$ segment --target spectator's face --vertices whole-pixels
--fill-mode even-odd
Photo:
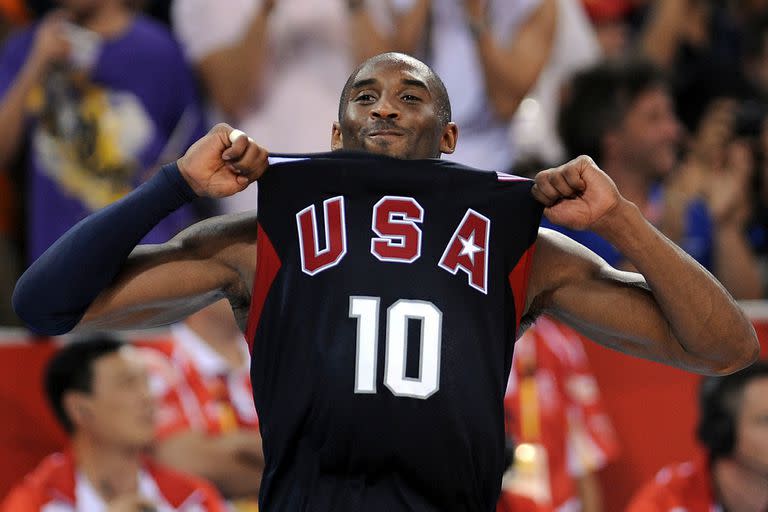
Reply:
[[[57,0],[59,5],[77,17],[85,16],[96,10],[103,4],[106,3],[106,0]]]
[[[81,411],[77,411],[77,431],[94,438],[98,442],[119,447],[132,448],[143,448],[152,442],[154,435],[154,405],[148,384],[148,378],[142,360],[132,347],[125,347],[120,350],[96,360],[93,364],[93,377],[91,393],[81,397]]]
[[[768,479],[768,376],[750,381],[745,387],[742,396],[736,423],[737,427],[735,453],[735,458],[748,467],[761,473]]]
[[[675,114],[671,98],[663,88],[653,88],[637,97],[628,110],[617,132],[616,142],[619,158],[631,168],[647,176],[656,178],[664,176],[672,171],[677,161],[677,154],[681,133],[681,129]]]
[[[451,153],[455,145],[456,133],[454,124],[443,126],[438,117],[433,83],[427,71],[403,58],[374,61],[363,67],[357,75],[346,104],[341,122],[333,124],[332,149],[360,150],[405,159],[436,158],[443,152]]]

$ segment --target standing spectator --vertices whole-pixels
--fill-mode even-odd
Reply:
[[[557,10],[556,25],[553,46],[545,66],[534,85],[523,101],[512,120],[513,145],[518,148],[515,162],[544,162],[546,167],[558,165],[566,159],[565,151],[557,131],[557,117],[560,106],[563,86],[567,84],[573,74],[598,63],[603,56],[595,32],[579,0],[557,0]]]
[[[327,121],[337,117],[338,95],[351,68],[347,22],[343,0],[227,0],[226,6],[215,0],[174,0],[172,7],[172,24],[187,56],[198,72],[218,116],[243,130],[273,152],[288,151],[296,152],[327,151],[330,147],[330,134]],[[223,201],[229,211],[253,210],[256,203],[256,186],[243,193]]]
[[[152,444],[154,433],[154,409],[145,369],[138,354],[129,346],[109,337],[99,336],[85,341],[74,342],[60,350],[51,360],[46,371],[45,388],[52,408],[65,430],[71,435],[72,445],[68,451],[48,456],[20,485],[13,489],[0,507],[3,512],[42,512],[49,511],[72,512],[81,510],[113,512],[124,511],[138,512],[145,511],[196,510],[212,512],[224,512],[224,505],[214,488],[205,481],[164,468],[142,455]]]
[[[484,169],[505,171],[510,169],[515,159],[515,151],[509,136],[509,123],[520,103],[536,82],[549,57],[554,43],[558,9],[556,0],[483,1],[479,0],[393,0],[394,14],[390,27],[378,21],[382,18],[372,12],[372,2],[349,0],[350,20],[357,61],[384,51],[396,50],[419,56],[442,78],[451,97],[453,119],[461,128],[461,142],[449,158],[464,164]]]
[[[737,185],[744,182],[743,159],[733,159],[733,166],[720,169],[705,192],[686,195],[682,200],[677,197],[678,187],[665,188],[658,183],[669,178],[677,168],[682,133],[663,75],[652,65],[644,61],[633,60],[619,63],[605,63],[579,74],[574,80],[570,93],[560,113],[560,131],[569,154],[593,154],[599,165],[612,177],[622,194],[636,204],[647,218],[714,274],[735,297],[743,299],[760,298],[762,294],[758,265],[743,229],[742,217],[735,214],[742,199],[743,189]],[[610,265],[620,267],[624,265],[623,257],[615,249],[593,233],[556,228],[599,253]],[[689,176],[688,170],[684,166],[674,179]],[[666,210],[671,207],[676,207],[673,216]]]
[[[596,473],[618,454],[618,444],[609,419],[602,406],[596,380],[593,376],[579,335],[569,328],[547,317],[541,317],[516,343],[505,403],[507,431],[516,446],[514,464],[504,477],[501,497],[497,512],[517,511],[513,504],[522,496],[534,501],[537,512],[548,512],[560,510],[581,510],[585,512],[602,511],[602,494]]]
[[[0,59],[0,167],[8,166],[28,143],[26,199],[28,204],[27,251],[28,259],[34,259],[71,226],[94,210],[104,207],[124,195],[149,177],[160,164],[176,158],[205,128],[192,76],[177,45],[167,30],[160,25],[130,11],[121,0],[63,0],[61,10],[48,13],[40,22],[7,40]],[[163,222],[146,238],[148,242],[164,240],[194,220],[191,209],[184,209]]]
[[[697,431],[698,438],[705,447],[708,457],[666,467],[659,471],[655,478],[638,491],[628,507],[627,512],[665,512],[669,511],[708,512],[718,510],[733,512],[762,512],[768,509],[768,362],[759,362],[741,371],[724,377],[711,377],[702,381],[700,392],[700,419]]]

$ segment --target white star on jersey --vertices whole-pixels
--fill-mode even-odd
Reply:
[[[466,239],[460,236],[458,238],[462,245],[462,249],[459,255],[460,256],[468,255],[473,265],[474,265],[475,261],[475,254],[482,251],[482,247],[476,245],[474,240],[475,232],[473,231],[468,239]]]

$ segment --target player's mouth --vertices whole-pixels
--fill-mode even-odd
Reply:
[[[404,132],[396,130],[373,130],[366,135],[369,137],[400,137],[404,135]]]

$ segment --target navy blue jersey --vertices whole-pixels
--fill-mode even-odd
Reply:
[[[246,337],[252,345],[252,383],[261,425],[266,462],[260,497],[263,510],[360,511],[494,510],[504,466],[503,398],[525,294],[542,207],[531,197],[531,180],[471,169],[443,160],[398,160],[370,155],[329,153],[309,159],[272,165],[259,183],[258,262]]]

